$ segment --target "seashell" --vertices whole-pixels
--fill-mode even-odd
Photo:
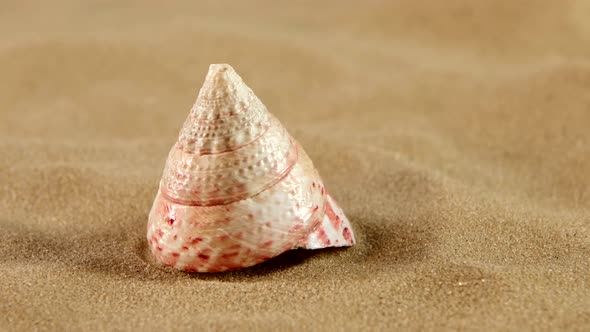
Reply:
[[[316,169],[302,148],[246,85],[230,65],[212,64],[196,101],[179,134],[178,139],[170,151],[156,197],[149,215],[147,237],[151,251],[159,262],[188,272],[217,272],[248,267],[272,258],[288,250],[299,248],[313,249],[350,246],[355,243],[351,225],[340,208],[328,193]]]

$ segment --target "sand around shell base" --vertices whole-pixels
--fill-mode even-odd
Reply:
[[[328,193],[317,171],[306,153],[229,65],[213,64],[210,68],[196,101],[179,134],[179,138],[170,151],[156,197],[149,216],[147,237],[151,251],[158,261],[181,270],[193,272],[217,272],[248,267],[272,258],[288,250],[299,248],[313,249],[350,246],[355,243],[352,227],[341,209]]]

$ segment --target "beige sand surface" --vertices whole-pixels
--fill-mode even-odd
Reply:
[[[590,5],[589,1],[438,0],[386,1],[188,1],[165,4],[161,1],[3,1],[0,6],[0,330],[118,330],[227,329],[352,331],[397,328],[405,330],[590,330]],[[156,192],[165,157],[196,96],[209,64],[229,62],[305,148],[353,223],[360,243],[350,250],[295,251],[248,270],[216,275],[189,275],[161,268],[152,263],[144,242],[146,217]]]

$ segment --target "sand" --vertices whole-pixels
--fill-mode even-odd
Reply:
[[[459,1],[335,1],[217,1],[213,3],[126,1],[2,1],[0,25],[0,331],[47,330],[324,330],[328,331],[441,330],[590,330],[590,6],[587,1]],[[210,63],[230,63],[308,152],[329,189],[353,222],[359,245],[347,250],[293,251],[261,265],[238,272],[194,276],[159,267],[152,261],[144,239],[148,211],[155,195],[166,156],[198,92]]]

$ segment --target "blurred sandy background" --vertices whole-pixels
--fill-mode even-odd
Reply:
[[[0,1],[0,7],[0,330],[117,330],[228,329],[349,331],[356,330],[590,330],[590,1],[465,1],[191,1],[168,3],[157,1]],[[144,237],[147,218],[167,153],[197,94],[209,64],[229,62],[305,148],[353,223],[360,244],[349,250],[295,251],[248,270],[216,275],[189,275],[157,267],[149,258]]]

